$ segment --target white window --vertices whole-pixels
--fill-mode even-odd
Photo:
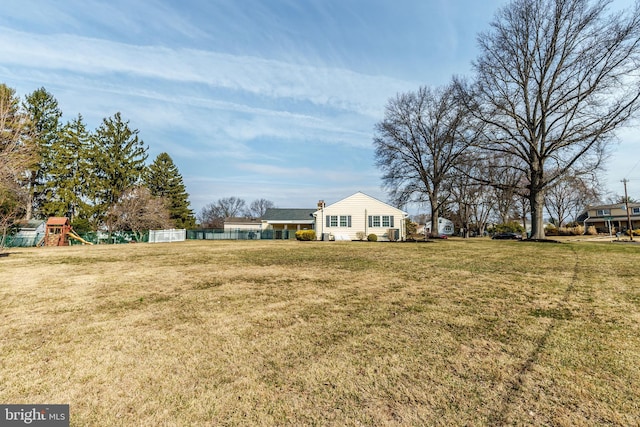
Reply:
[[[635,215],[640,214],[640,207],[636,207],[632,208],[632,214]]]
[[[350,215],[326,215],[326,227],[352,227],[351,222],[352,223]]]
[[[597,210],[597,216],[602,216],[609,215],[611,214],[611,210],[609,209],[600,209],[602,210]]]
[[[379,215],[369,215],[368,218],[368,223],[369,227],[389,227],[394,228],[394,217],[386,215],[381,216]]]
[[[351,227],[351,216],[349,215],[341,215],[340,218],[340,227]]]

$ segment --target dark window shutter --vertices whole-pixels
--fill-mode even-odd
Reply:
[[[351,215],[347,216],[347,226],[350,227],[352,226],[352,221],[351,223],[352,217],[350,216]]]
[[[390,216],[390,227],[393,228],[394,228],[394,216]]]
[[[326,227],[330,227],[330,217],[328,214],[326,217]]]

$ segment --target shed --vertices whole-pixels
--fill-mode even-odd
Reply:
[[[12,236],[8,236],[8,246],[19,247],[29,247],[36,246],[41,239],[45,232],[45,221],[41,220],[27,220],[29,221],[24,221],[19,224],[20,228],[16,234]]]

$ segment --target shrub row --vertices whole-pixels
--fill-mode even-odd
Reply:
[[[593,226],[589,226],[585,232],[584,226],[580,225],[578,225],[571,227],[563,227],[557,228],[553,226],[548,226],[545,230],[545,234],[548,236],[574,236],[586,234],[587,235],[598,235],[598,230]],[[638,230],[633,230],[633,236],[640,236],[640,229],[636,229]],[[610,231],[606,230],[601,230],[602,232],[607,233]],[[612,233],[616,233],[615,227],[612,231]],[[630,233],[627,229],[626,235],[630,235]]]
[[[525,230],[523,226],[519,223],[515,221],[512,221],[507,223],[497,224],[493,227],[489,227],[487,230],[490,234],[499,233],[509,232],[518,233],[523,233]]]
[[[548,226],[545,230],[545,234],[548,236],[574,236],[581,235],[585,234],[584,226],[580,225],[576,225],[572,227],[561,227],[557,228],[553,226]],[[593,232],[593,234],[597,234],[594,227],[589,227],[589,229],[593,228],[593,230],[587,230]]]
[[[304,241],[311,241],[316,240],[316,234],[314,230],[298,230],[300,231],[296,231],[295,236],[297,240]]]

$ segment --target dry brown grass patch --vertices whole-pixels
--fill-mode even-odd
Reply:
[[[638,257],[638,248],[584,243],[553,245],[477,240],[419,244],[280,242],[187,242],[183,244],[80,247],[19,250],[0,261],[0,377],[0,401],[9,403],[38,402],[71,404],[72,425],[436,425],[539,424],[562,425],[597,424],[630,425],[638,414],[640,281],[629,266]]]

